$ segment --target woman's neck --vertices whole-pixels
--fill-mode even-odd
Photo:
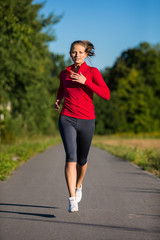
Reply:
[[[78,72],[78,71],[80,67],[83,63],[81,64],[74,64],[74,71],[77,72]]]
[[[81,65],[74,65],[75,72],[76,71],[77,71],[77,73]]]

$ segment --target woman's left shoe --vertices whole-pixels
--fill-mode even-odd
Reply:
[[[68,211],[71,212],[76,212],[80,209],[78,209],[78,204],[75,198],[76,197],[70,197],[69,200],[69,207]]]
[[[76,200],[78,204],[81,200],[82,198],[82,183],[80,188],[76,188]]]

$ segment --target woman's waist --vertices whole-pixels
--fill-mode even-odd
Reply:
[[[93,112],[94,110],[94,106],[92,101],[88,102],[90,101],[82,101],[81,99],[78,101],[70,101],[70,99],[65,99],[63,104],[63,108],[69,109],[75,111],[80,111]]]
[[[71,103],[73,104],[69,104],[65,102],[64,101],[63,107],[61,113],[61,114],[73,117],[85,119],[94,119],[95,117],[95,113],[93,103],[91,106],[79,105],[75,104]]]

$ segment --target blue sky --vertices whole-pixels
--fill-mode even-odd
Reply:
[[[70,44],[76,40],[90,40],[95,46],[95,50],[96,56],[92,58],[92,65],[102,70],[106,67],[111,67],[123,51],[136,46],[141,42],[147,41],[152,44],[160,43],[160,0],[84,0],[78,1],[68,0],[46,0],[43,9],[39,12],[47,15],[52,12],[56,15],[65,14],[58,24],[54,25],[54,29],[57,40],[49,44],[49,49],[55,53],[64,54],[68,59]],[[41,0],[37,0],[33,1],[37,3],[45,2]],[[87,61],[86,61],[89,65],[91,64]]]

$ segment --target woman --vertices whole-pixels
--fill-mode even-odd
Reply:
[[[94,48],[93,44],[88,41],[76,41],[71,44],[70,55],[74,63],[61,72],[60,77],[60,85],[58,90],[57,97],[55,104],[55,109],[58,110],[60,109],[60,103],[64,97],[64,102],[62,110],[59,119],[59,128],[66,154],[65,176],[69,192],[69,212],[73,212],[78,211],[78,204],[81,200],[82,196],[82,182],[84,178],[87,168],[87,158],[89,151],[94,132],[95,126],[95,115],[93,103],[93,92],[94,92],[101,97],[109,101],[110,96],[110,92],[99,71],[97,68],[88,66],[85,62],[85,58],[94,56]]]

